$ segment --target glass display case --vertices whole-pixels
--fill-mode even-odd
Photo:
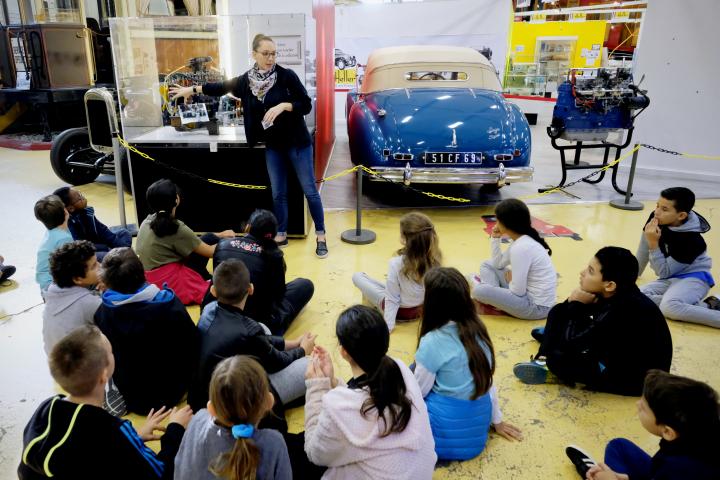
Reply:
[[[168,89],[173,86],[189,86],[220,81],[240,75],[252,67],[251,42],[255,34],[262,33],[275,38],[278,50],[277,63],[295,71],[301,79],[306,78],[305,25],[304,15],[297,14],[259,15],[192,17],[111,18],[110,27],[121,122],[126,141],[145,143],[187,142],[204,143],[245,143],[245,136],[240,103],[229,94],[219,98],[200,95],[193,96],[188,105],[169,99]]]

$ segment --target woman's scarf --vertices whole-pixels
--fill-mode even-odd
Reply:
[[[275,83],[277,78],[276,66],[274,64],[268,71],[264,72],[260,71],[256,62],[256,64],[248,72],[248,77],[252,94],[258,98],[262,102],[265,96]]]

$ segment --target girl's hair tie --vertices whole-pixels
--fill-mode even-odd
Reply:
[[[249,438],[253,435],[254,431],[254,426],[250,424],[239,424],[233,426],[231,430],[234,438],[237,439]]]
[[[167,213],[167,211],[165,210],[158,210],[157,214],[158,213]]]

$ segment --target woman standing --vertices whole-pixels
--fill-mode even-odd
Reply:
[[[287,171],[294,168],[309,205],[311,215],[314,221],[317,238],[316,255],[324,259],[328,254],[325,232],[323,207],[315,179],[312,141],[303,117],[310,112],[312,107],[311,100],[298,76],[292,70],[276,65],[277,49],[273,39],[260,33],[253,38],[252,53],[255,64],[251,69],[242,75],[220,83],[208,83],[198,86],[169,89],[173,98],[180,96],[187,98],[194,94],[218,96],[228,93],[240,98],[243,106],[245,131],[249,146],[265,141],[267,167],[271,183],[275,214],[279,224],[278,233],[275,239],[281,247],[287,244],[288,207],[287,202]]]

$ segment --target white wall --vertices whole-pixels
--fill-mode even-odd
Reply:
[[[642,75],[646,76],[641,88],[647,89],[652,104],[636,120],[635,141],[686,153],[720,155],[720,55],[718,51],[717,22],[720,17],[720,0],[708,0],[679,1],[673,0],[653,0],[648,3],[639,40],[634,77],[638,82]],[[692,159],[663,154],[642,148],[639,155],[638,168],[645,168],[720,177],[720,161]]]

